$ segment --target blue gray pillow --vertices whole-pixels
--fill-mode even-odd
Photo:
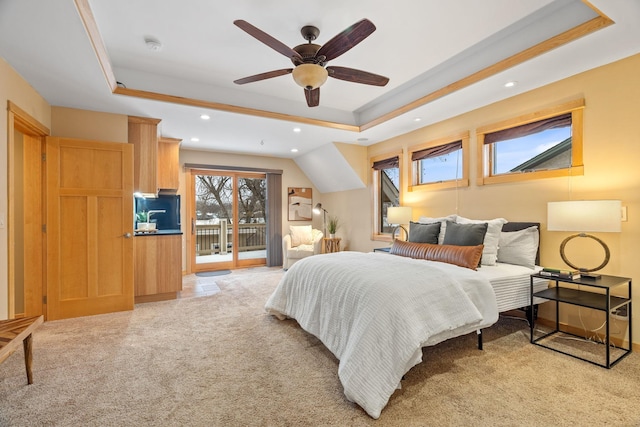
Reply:
[[[482,245],[487,231],[488,225],[487,223],[470,224],[460,224],[447,220],[446,225],[446,229],[443,244],[447,245],[472,246]]]
[[[408,242],[423,243],[438,244],[438,239],[440,231],[441,224],[440,222],[428,224],[424,224],[415,222],[410,222]]]

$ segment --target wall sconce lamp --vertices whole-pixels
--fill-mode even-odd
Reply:
[[[562,231],[579,232],[564,239],[560,247],[560,254],[564,262],[572,268],[580,271],[581,277],[598,278],[600,274],[589,274],[603,268],[609,263],[610,253],[608,246],[600,239],[585,232],[621,232],[621,200],[594,200],[592,201],[573,201],[549,202],[547,210],[547,231]],[[578,267],[568,260],[565,253],[565,247],[568,242],[577,237],[586,237],[595,240],[605,249],[605,259],[600,265],[594,268]]]
[[[326,218],[327,210],[323,208],[321,203],[317,203],[313,209],[313,213],[318,214],[323,213],[323,232],[325,237],[327,236],[326,229]]]
[[[396,232],[400,229],[404,230],[405,236],[405,240],[408,240],[409,235],[407,230],[402,224],[409,224],[412,218],[412,207],[387,207],[387,222],[391,225],[397,225],[392,232],[392,238],[395,238]]]

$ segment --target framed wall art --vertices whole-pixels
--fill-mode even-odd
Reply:
[[[312,188],[306,188],[288,187],[288,221],[308,221],[312,220]]]

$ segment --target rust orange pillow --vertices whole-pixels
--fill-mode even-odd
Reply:
[[[390,250],[390,254],[414,258],[443,262],[471,269],[476,270],[479,264],[481,258],[484,245],[470,246],[443,245],[424,243],[407,242],[399,240],[395,240]]]

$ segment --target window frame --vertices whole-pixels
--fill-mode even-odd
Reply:
[[[402,206],[403,196],[403,167],[404,159],[402,150],[388,152],[384,154],[373,156],[369,158],[369,165],[371,172],[370,176],[371,178],[372,203],[371,207],[372,221],[372,234],[371,239],[375,241],[381,241],[392,242],[392,233],[383,233],[380,226],[381,219],[380,198],[380,171],[373,169],[374,163],[383,160],[398,157],[399,180],[398,197],[398,206]]]
[[[585,105],[584,99],[579,99],[561,105],[489,125],[477,128],[477,185],[485,185],[514,182],[556,177],[576,176],[584,174],[583,153],[583,112]],[[572,132],[571,165],[566,168],[525,172],[517,172],[494,175],[492,171],[492,163],[493,156],[491,144],[484,144],[485,135],[491,133],[511,128],[571,112],[572,119],[571,134]]]
[[[414,153],[426,149],[446,145],[458,141],[462,141],[462,178],[438,182],[419,184],[419,160],[411,161],[411,167],[412,173],[411,184],[408,189],[409,191],[430,190],[437,190],[464,187],[469,187],[469,170],[470,132],[466,131],[458,134],[441,138],[421,144],[409,147],[409,159],[411,159]]]

